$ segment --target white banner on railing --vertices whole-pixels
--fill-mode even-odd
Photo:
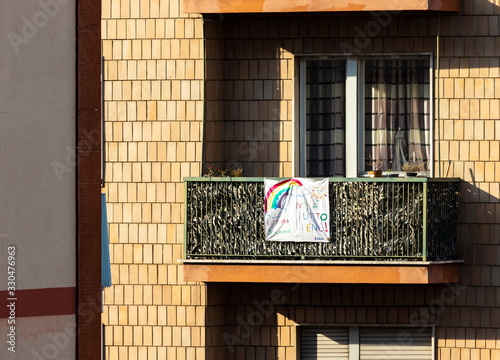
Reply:
[[[294,178],[280,181],[264,179],[265,189],[265,226],[266,240],[275,241],[320,242],[328,242],[330,235],[330,218],[328,189],[329,179],[318,179]]]

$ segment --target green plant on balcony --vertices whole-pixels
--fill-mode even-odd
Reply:
[[[208,177],[241,177],[242,175],[243,169],[239,168],[230,170],[226,169],[222,170],[218,168],[213,167],[209,167],[209,172],[203,176]]]

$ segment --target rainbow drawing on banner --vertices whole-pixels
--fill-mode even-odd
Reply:
[[[278,183],[270,188],[267,193],[265,197],[265,213],[267,213],[268,209],[276,209],[282,207],[282,203],[285,198],[290,192],[292,187],[299,186],[304,186],[301,182],[296,179],[291,179],[289,180],[285,180]]]

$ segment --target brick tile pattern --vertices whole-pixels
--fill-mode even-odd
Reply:
[[[105,59],[105,86],[107,181],[108,210],[113,286],[105,290],[103,320],[105,326],[106,359],[205,359],[205,308],[206,288],[199,284],[185,284],[178,260],[182,258],[183,230],[183,177],[201,175],[203,100],[203,60],[202,21],[199,16],[187,16],[182,13],[180,0],[158,1],[103,0],[102,17],[103,55]]]

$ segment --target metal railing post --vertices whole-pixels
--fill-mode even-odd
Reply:
[[[188,196],[188,181],[184,180],[184,234],[183,255],[183,259],[187,259],[187,238],[188,218],[187,202]]]
[[[422,228],[423,232],[422,247],[423,245],[422,252],[422,259],[423,261],[427,261],[427,225],[428,215],[427,211],[428,195],[427,197],[428,183],[424,181],[423,186],[423,217],[422,222],[423,220]]]

